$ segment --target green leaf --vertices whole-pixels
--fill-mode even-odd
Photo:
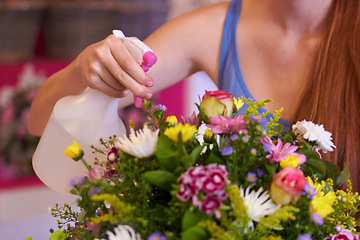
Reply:
[[[335,182],[336,182],[341,173],[340,174],[340,169],[334,164],[324,160],[316,158],[308,158],[304,164],[300,165],[303,170],[303,165],[308,167],[319,179],[320,180],[326,180],[327,178],[331,178]]]
[[[223,160],[212,152],[211,152],[207,160],[206,159],[206,164],[215,163],[219,164],[223,164]]]
[[[182,230],[184,231],[192,227],[198,225],[196,224],[202,220],[202,219],[206,219],[207,217],[206,213],[204,212],[199,211],[195,212],[193,211],[187,210],[184,215],[182,221]]]
[[[340,175],[338,177],[335,182],[335,184],[337,187],[341,187],[340,186],[348,181],[350,177],[350,172],[347,164],[345,162],[344,166],[343,171],[341,171]]]
[[[182,235],[181,240],[206,240],[209,238],[208,233],[206,230],[198,226],[193,226],[185,231]]]
[[[188,169],[190,167],[194,165],[195,161],[190,155],[185,155],[181,157],[180,161],[184,164],[184,168]]]
[[[146,172],[142,175],[145,180],[154,186],[158,187],[164,190],[169,191],[172,189],[171,184],[175,184],[177,179],[173,173],[166,171],[160,170],[158,171],[152,171]]]
[[[164,135],[160,135],[155,153],[155,155],[157,159],[161,169],[167,170],[173,172],[180,164],[180,162],[176,155],[175,147],[172,142],[168,137]]]
[[[194,161],[195,162],[197,161],[200,156],[201,153],[204,148],[204,146],[199,146],[197,147],[192,151],[190,155],[191,157]]]

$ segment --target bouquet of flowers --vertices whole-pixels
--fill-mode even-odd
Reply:
[[[100,139],[103,149],[94,148],[94,153],[107,155],[107,162],[100,162],[96,157],[93,164],[87,165],[80,146],[74,142],[63,152],[76,161],[82,161],[88,169],[88,175],[74,178],[71,183],[73,187],[71,192],[79,196],[77,203],[81,210],[76,212],[67,204],[51,208],[52,216],[60,218],[57,222],[60,230],[52,231],[50,239],[143,239],[154,240],[189,239],[193,240],[212,239],[227,240],[240,239],[359,239],[359,226],[360,220],[356,218],[360,204],[360,196],[352,191],[346,166],[342,172],[334,165],[321,159],[321,153],[335,149],[330,133],[324,130],[323,126],[307,121],[297,122],[288,133],[282,132],[282,127],[278,122],[281,110],[275,112],[270,122],[264,123],[263,118],[267,113],[258,116],[257,109],[265,105],[270,99],[257,102],[243,98],[236,99],[233,95],[220,91],[207,91],[198,105],[199,113],[178,120],[175,116],[167,114],[164,105],[153,106],[145,100],[143,107],[149,115],[147,123],[138,132],[131,128],[129,136],[112,136],[108,140]],[[245,104],[248,110],[243,114],[239,114],[239,110]],[[347,182],[347,191],[340,190],[340,186]]]
[[[32,65],[25,65],[25,67],[16,86],[7,86],[1,89],[0,94],[0,167],[1,171],[0,178],[7,179],[22,176],[26,176],[34,174],[31,163],[31,159],[40,137],[31,136],[27,131],[27,124],[29,111],[31,103],[37,91],[46,78],[45,75],[35,73]]]

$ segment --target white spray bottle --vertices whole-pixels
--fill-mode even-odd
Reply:
[[[90,146],[100,147],[99,138],[107,139],[111,136],[115,135],[120,136],[127,133],[125,127],[117,113],[118,105],[118,99],[110,97],[102,93],[97,90],[88,88],[83,94],[76,96],[67,96],[59,100],[55,105],[49,120],[33,156],[33,167],[35,172],[42,182],[52,189],[59,192],[69,194],[71,179],[86,175],[87,169],[81,162],[76,162],[62,152],[70,145],[72,141],[76,141],[84,151],[86,161],[91,165],[94,160],[93,150]],[[148,71],[149,67],[156,63],[156,57],[152,52],[152,50],[139,40],[127,38],[118,30],[113,31],[115,36],[120,38],[129,51],[142,67],[144,71]],[[142,103],[142,99],[134,96],[135,106],[140,107]],[[99,161],[106,161],[106,156],[102,155],[98,155]]]

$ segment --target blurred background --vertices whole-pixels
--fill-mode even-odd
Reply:
[[[62,204],[66,202],[75,206],[76,199],[72,196],[58,193],[45,186],[34,174],[31,163],[32,155],[40,138],[29,135],[26,128],[26,124],[30,105],[37,91],[47,77],[65,67],[85,48],[89,45],[107,37],[113,29],[121,29],[126,36],[135,36],[142,40],[167,21],[181,13],[220,0],[0,0],[0,240],[19,240],[31,236],[35,240],[49,239],[49,228],[57,229],[56,220],[48,212],[48,207],[54,207],[56,203]],[[203,86],[208,86],[206,90],[216,89],[205,73],[200,72],[155,95],[152,101],[163,104],[168,108],[168,112],[177,116],[188,115],[194,111],[198,96],[202,96],[205,90]],[[135,121],[135,127],[140,127],[145,120],[140,110],[131,106],[118,112],[125,124],[131,119]]]

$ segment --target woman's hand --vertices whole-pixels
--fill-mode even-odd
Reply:
[[[76,65],[73,69],[77,70],[77,75],[86,86],[97,89],[110,96],[120,98],[126,96],[129,89],[134,95],[148,99],[152,97],[152,93],[148,87],[152,87],[154,83],[153,79],[143,71],[140,66],[128,51],[121,40],[113,35],[111,35],[102,41],[89,46],[78,56],[72,64]]]

